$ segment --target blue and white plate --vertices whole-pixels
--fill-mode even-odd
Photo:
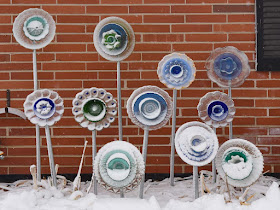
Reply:
[[[144,163],[143,158],[140,152],[135,146],[130,143],[123,141],[113,141],[103,146],[98,152],[95,158],[94,165],[94,171],[98,182],[108,191],[116,193],[124,192],[128,192],[134,189],[139,185],[144,174],[144,170],[145,166]]]
[[[127,102],[127,110],[129,118],[131,119],[133,123],[144,129],[147,127],[151,130],[155,130],[160,128],[167,123],[171,116],[172,106],[172,102],[170,97],[167,92],[155,86],[145,86],[135,90],[129,98]]]
[[[62,98],[55,92],[51,90],[47,89],[43,89],[41,90],[37,90],[27,96],[25,101],[24,104],[24,110],[25,114],[30,121],[34,124],[38,124],[39,126],[43,127],[47,125],[50,126],[54,124],[56,122],[60,120],[64,111],[64,107]]]
[[[214,131],[207,125],[203,123],[193,121],[195,122],[190,122],[186,123],[179,127],[176,133],[175,138],[175,147],[178,154],[183,161],[193,166],[203,166],[211,162],[215,158],[219,145],[217,137]]]
[[[196,69],[194,63],[189,57],[184,54],[174,53],[167,55],[159,62],[157,72],[160,81],[168,87],[174,89],[180,89],[188,87],[194,80],[195,79]]]
[[[233,120],[235,113],[235,109],[233,100],[226,94],[218,91],[213,91],[215,92],[210,92],[205,95],[201,98],[197,107],[199,117],[207,124],[212,126],[216,128],[220,127],[224,127],[228,125],[227,124]]]
[[[108,60],[113,61],[121,61],[127,58],[132,52],[134,48],[135,43],[135,39],[134,32],[132,28],[128,22],[121,18],[117,17],[108,17],[99,22],[94,31],[94,45],[98,53],[103,57]]]
[[[218,151],[215,161],[216,163],[217,171],[224,181],[226,181],[231,185],[235,187],[247,187],[251,185],[258,180],[258,179],[262,174],[264,163],[263,156],[259,149],[252,143],[246,140],[242,139],[232,139],[222,144]]]
[[[245,80],[250,74],[250,68],[248,58],[244,52],[240,51],[237,48],[231,46],[215,49],[207,60],[206,63],[207,72],[208,76],[212,81],[216,83],[221,87],[237,87],[243,84]]]
[[[46,46],[54,39],[55,33],[56,28],[55,23],[51,15],[45,11],[41,9],[33,8],[25,10],[17,16],[14,22],[13,27],[13,34],[17,42],[24,47],[30,49],[40,49]]]

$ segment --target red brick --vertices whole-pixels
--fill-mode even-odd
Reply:
[[[171,26],[172,32],[211,32],[212,30],[212,25],[208,24],[176,24],[178,25],[173,25]]]
[[[152,33],[165,32],[170,32],[170,26],[168,25],[132,25],[134,32],[144,33],[148,33],[148,32]]]
[[[42,9],[47,11],[51,14],[81,14],[85,13],[85,6],[64,6],[66,5],[60,6],[56,5],[54,6],[43,6]]]
[[[228,35],[229,37],[228,41],[254,41],[255,39],[255,35],[254,33],[246,34],[248,33],[244,34],[245,33],[241,34],[230,34]]]
[[[211,51],[213,47],[212,48],[212,44],[206,43],[201,44],[197,43],[193,44],[195,43],[190,43],[188,44],[173,44],[173,49],[176,51]]]
[[[186,34],[185,37],[186,42],[222,42],[227,41],[227,35],[225,34]]]
[[[210,5],[172,5],[171,8],[171,13],[211,13],[212,11],[212,6]]]
[[[30,8],[39,8],[39,6],[20,6],[11,5],[7,6],[1,6],[0,9],[0,13],[3,14],[15,14],[17,15],[23,11]]]
[[[79,34],[75,35],[66,34],[64,35],[57,35],[57,41],[60,42],[93,42],[93,35],[86,34],[82,35]]]
[[[27,4],[56,4],[56,0],[24,0],[24,2],[21,0],[12,0],[12,3],[15,4],[24,4],[22,3]]]
[[[255,28],[255,24],[215,24],[214,27],[214,31],[225,32],[254,32]]]
[[[228,15],[228,22],[249,22],[254,23],[255,21],[255,15],[253,14],[236,14],[232,15]]]
[[[49,45],[44,48],[44,52],[63,52],[67,51],[74,52],[85,52],[86,50],[86,45],[84,44],[51,44]]]
[[[182,15],[145,15],[144,18],[144,23],[184,23],[184,16]]]
[[[111,0],[101,0],[101,4],[111,4],[109,5],[114,4],[142,4],[142,0],[117,0],[119,1]]]
[[[99,4],[99,0],[57,0],[57,3],[60,4]]]
[[[226,15],[212,15],[206,14],[208,15],[204,15],[198,14],[200,15],[186,15],[186,22],[189,23],[217,23],[226,22]]]
[[[137,51],[170,51],[171,49],[171,45],[169,44],[151,44],[153,45],[147,44],[136,44],[134,50]]]
[[[99,18],[98,16],[84,15],[58,15],[57,18],[57,22],[60,23],[97,23],[99,22]]]
[[[235,13],[235,12],[239,13],[254,12],[254,5],[213,5],[213,12],[230,13]]]
[[[58,34],[61,33],[85,33],[85,26],[83,25],[72,25],[74,24],[68,25],[61,25],[57,24],[56,27],[56,31]]]
[[[88,79],[86,80],[92,79],[90,80],[97,79],[97,73],[95,72],[76,72],[70,71],[72,72],[66,72],[68,73],[62,72],[55,72],[55,78],[58,79],[75,80]]]
[[[129,13],[169,13],[170,11],[170,7],[168,6],[152,6],[143,5],[139,6],[129,6]]]
[[[11,75],[11,79],[14,80],[33,80],[33,72],[12,72]],[[52,72],[38,72],[38,79],[41,80],[53,80],[54,78],[54,73]]]
[[[126,6],[103,6],[97,5],[99,6],[95,5],[97,6],[87,6],[86,11],[86,13],[91,14],[119,14],[128,13],[128,7]]]

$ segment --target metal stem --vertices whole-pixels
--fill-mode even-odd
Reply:
[[[195,192],[195,198],[196,200],[199,196],[199,192],[198,179],[198,168],[197,166],[193,166],[193,181]]]
[[[171,149],[170,166],[170,185],[172,186],[176,185],[174,183],[174,165],[175,147],[175,138],[176,122],[176,118],[177,100],[177,90],[175,89],[173,89],[173,107],[172,124],[171,142]]]
[[[92,167],[94,164],[96,153],[96,130],[93,130],[92,133]],[[94,190],[94,194],[97,195],[97,182],[95,174],[94,177],[93,175]],[[95,173],[93,168],[93,173],[94,175]]]
[[[37,179],[40,183],[41,179],[41,156],[40,147],[41,143],[40,138],[40,130],[39,125],[36,125],[36,157],[37,175]],[[38,88],[37,70],[37,62],[36,53],[36,49],[34,49],[33,52],[33,74],[34,90],[37,90]]]
[[[233,137],[233,130],[232,132],[233,127],[232,120],[229,124],[229,139],[232,139]],[[231,83],[231,82],[230,80],[229,84],[228,93],[230,99],[232,99]]]
[[[148,139],[149,131],[149,127],[147,126],[144,130],[144,136],[143,143],[142,154],[144,161],[145,167],[146,165],[147,153]],[[141,181],[140,187],[139,198],[143,199],[144,186],[145,178],[145,172]]]
[[[216,170],[215,158],[212,162],[212,169],[213,183],[217,183],[216,182],[217,177]],[[216,128],[213,127],[214,132],[216,133]]]
[[[47,124],[45,127],[45,132],[47,141],[47,145],[49,160],[51,175],[53,183],[54,186],[57,187],[57,183],[55,167],[53,154],[52,145],[50,134],[49,126]]]
[[[118,61],[117,64],[117,90],[118,106],[118,117],[119,133],[119,140],[121,141],[123,140],[122,127],[122,109],[121,92],[121,80],[120,65],[120,61]]]

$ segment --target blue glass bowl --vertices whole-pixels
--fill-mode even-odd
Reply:
[[[194,80],[195,79],[196,69],[193,61],[188,57],[184,54],[174,53],[167,55],[159,62],[158,67],[157,73],[160,80],[160,81],[168,87],[174,89],[180,89],[188,87]]]
[[[226,94],[218,91],[213,91],[215,92],[210,92],[205,95],[201,98],[197,107],[199,117],[207,124],[212,126],[216,128],[220,127],[224,127],[228,125],[227,124],[233,120],[235,113],[235,109],[233,100]]]
[[[237,48],[230,46],[222,48],[218,48],[213,51],[208,59],[207,59],[205,67],[206,67],[208,76],[212,81],[216,83],[221,87],[237,87],[243,84],[245,80],[250,74],[250,68],[248,58],[244,52],[240,51]]]

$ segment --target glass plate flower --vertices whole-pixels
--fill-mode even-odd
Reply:
[[[218,48],[213,51],[208,59],[207,59],[205,67],[206,67],[208,76],[212,81],[216,83],[221,87],[237,87],[243,84],[245,80],[250,74],[250,68],[248,58],[244,52],[240,51],[237,48],[230,46],[222,48]]]
[[[143,158],[139,150],[135,146],[130,143],[123,141],[113,141],[103,146],[98,152],[95,158],[94,165],[94,170],[96,177],[97,181],[108,191],[116,193],[120,193],[121,189],[125,192],[129,192],[135,188],[139,185],[144,174],[145,165],[144,164]]]
[[[103,89],[94,87],[89,89],[85,89],[82,91],[76,94],[76,96],[72,103],[73,105],[72,112],[76,120],[82,127],[86,127],[90,130],[97,130],[99,131],[110,126],[110,125],[115,119],[115,115],[117,114],[116,107],[116,102],[113,98],[112,94]]]
[[[220,149],[219,149],[215,160],[218,173],[222,178],[225,182],[227,175],[227,182],[231,185],[235,187],[247,187],[251,185],[258,180],[258,178],[262,175],[263,167],[263,158],[262,154],[258,148],[252,143],[246,140],[242,139],[231,139],[221,145]]]
[[[98,53],[103,57],[108,60],[113,61],[121,61],[127,58],[132,52],[134,48],[135,43],[135,39],[134,32],[132,28],[128,22],[121,18],[117,17],[109,17],[100,21],[97,25],[94,31],[94,45]]]
[[[129,98],[127,102],[127,112],[129,117],[133,123],[140,127],[144,129],[147,127],[151,130],[155,130],[160,128],[166,124],[171,117],[172,107],[172,101],[168,93],[161,89],[155,86],[145,86],[140,88],[139,88],[134,91]]]
[[[44,47],[48,45],[53,39],[55,35],[55,30],[56,28],[55,23],[51,15],[42,9],[32,8],[24,11],[17,16],[14,22],[13,27],[13,34],[17,42],[24,47],[30,49],[39,49]]]
[[[194,81],[196,73],[196,69],[193,60],[184,54],[177,53],[174,53],[167,55],[159,62],[157,72],[159,78],[161,82],[165,85],[170,88],[179,90],[187,87]]]
[[[64,107],[62,98],[59,96],[57,92],[47,89],[43,89],[41,90],[37,90],[27,96],[25,101],[24,104],[24,110],[25,114],[30,121],[34,124],[38,124],[39,126],[43,127],[47,125],[50,126],[54,124],[56,122],[60,120],[64,111]]]
[[[215,92],[210,92],[205,95],[201,98],[197,107],[199,117],[207,124],[212,126],[216,128],[221,127],[226,127],[228,123],[232,121],[235,114],[235,109],[233,100],[226,94],[218,91],[213,91]]]
[[[184,124],[180,126],[176,133],[175,138],[175,147],[178,154],[183,161],[193,166],[202,166],[207,164],[211,162],[215,158],[219,145],[217,137],[214,131],[207,125],[203,123],[194,121],[190,122]]]

